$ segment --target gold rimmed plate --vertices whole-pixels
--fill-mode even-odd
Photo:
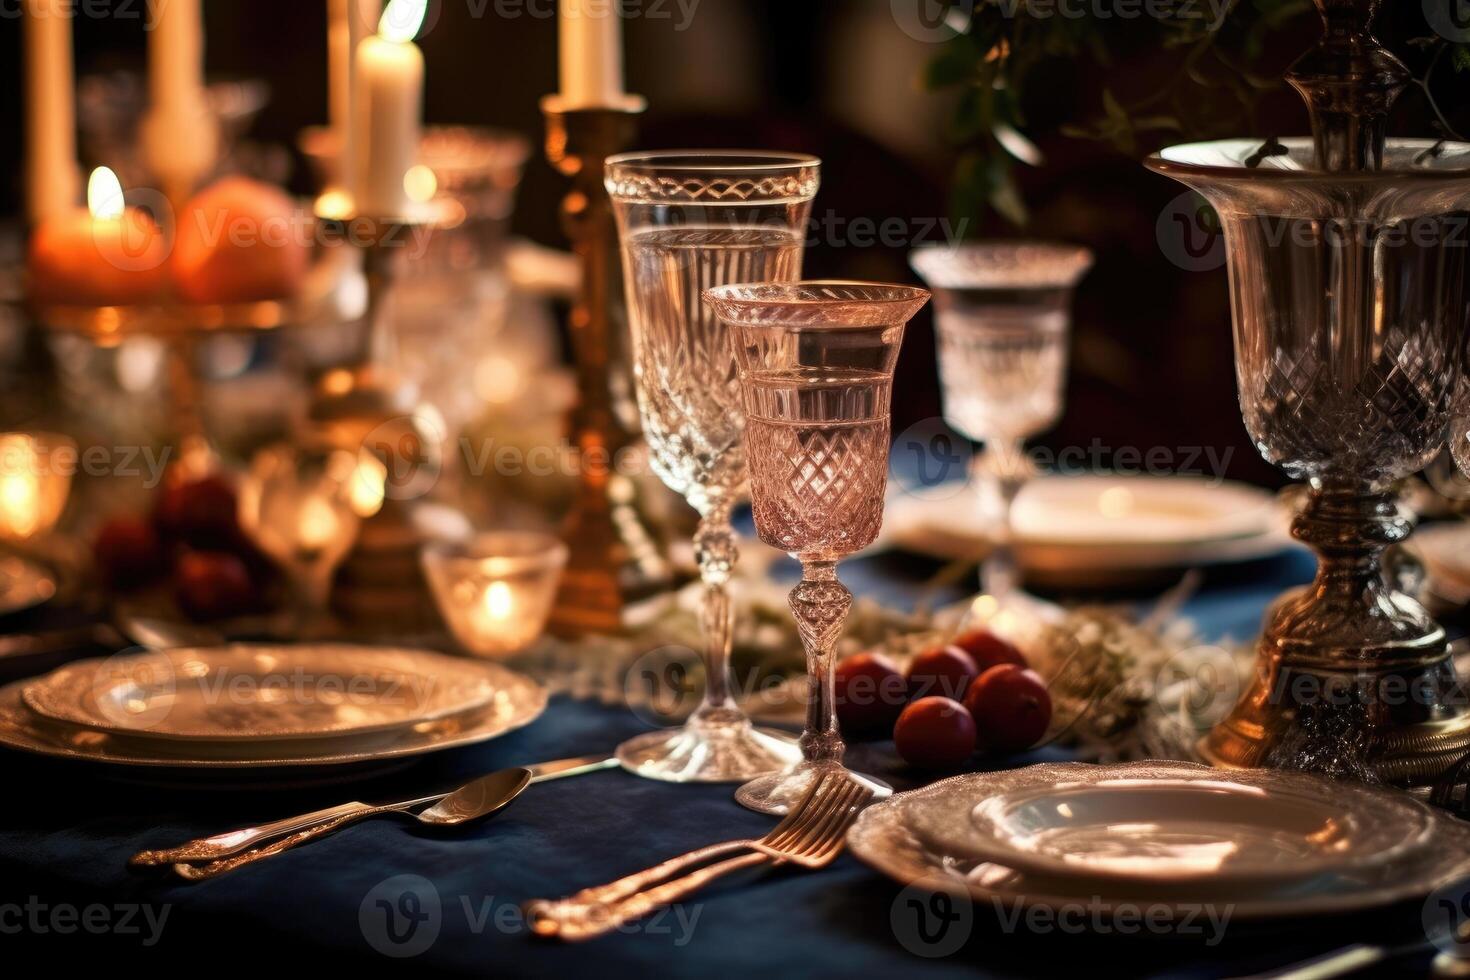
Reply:
[[[286,741],[256,742],[250,750],[239,754],[219,743],[152,742],[56,722],[34,714],[22,701],[24,681],[0,687],[0,746],[56,758],[115,766],[167,769],[240,770],[273,768],[299,770],[387,762],[484,742],[529,724],[543,712],[548,697],[543,687],[520,675],[486,664],[501,676],[496,694],[481,708],[362,739],[327,738],[297,742]]]
[[[1073,874],[1050,875],[1011,866],[969,853],[958,853],[918,832],[916,815],[946,806],[946,799],[961,793],[973,808],[976,790],[985,791],[987,781],[1006,774],[983,773],[954,777],[868,807],[848,834],[848,843],[857,858],[904,885],[969,897],[972,902],[1001,909],[1041,908],[1056,911],[1083,907],[1101,914],[1147,906],[1184,913],[1208,903],[1230,908],[1233,920],[1265,920],[1348,913],[1424,896],[1470,872],[1470,824],[1432,817],[1417,845],[1376,863],[1343,866],[1296,880],[1223,880],[1207,877],[1177,881],[1101,879]],[[1371,790],[1388,798],[1400,798],[1389,790]]]
[[[1388,862],[1421,845],[1435,817],[1427,808],[1407,796],[1303,773],[1267,770],[1221,771],[1195,764],[1160,761],[1099,766],[1079,763],[1045,764],[991,776],[967,788],[963,785],[913,815],[914,832],[945,852],[1055,877],[1166,884],[1208,879],[1216,885],[1293,881]]]
[[[377,743],[402,730],[484,710],[496,700],[521,701],[532,682],[499,666],[418,649],[329,644],[235,644],[215,647],[180,648],[75,662],[22,687],[21,700],[37,717],[56,725],[113,736],[133,746],[173,742],[210,755],[319,754],[312,741],[375,738]],[[177,745],[156,750],[162,754],[177,754]],[[254,744],[275,746],[255,751]]]

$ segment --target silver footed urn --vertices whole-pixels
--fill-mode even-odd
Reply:
[[[1377,0],[1317,0],[1326,28],[1322,43],[1299,61],[1288,78],[1309,103],[1314,136],[1310,139],[1220,141],[1171,147],[1148,159],[1147,166],[1197,189],[1218,214],[1227,249],[1240,405],[1247,430],[1262,456],[1311,488],[1292,534],[1318,552],[1319,568],[1311,585],[1281,597],[1267,613],[1254,681],[1236,707],[1201,743],[1202,755],[1218,766],[1299,768],[1403,785],[1425,785],[1470,746],[1470,708],[1448,655],[1445,634],[1416,600],[1386,581],[1380,562],[1383,549],[1408,537],[1413,522],[1398,506],[1394,483],[1425,467],[1443,447],[1464,360],[1467,321],[1466,264],[1470,253],[1470,144],[1382,137],[1388,110],[1408,74],[1368,31]]]

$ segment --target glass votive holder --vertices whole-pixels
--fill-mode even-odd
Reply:
[[[12,432],[0,434],[0,540],[12,542],[28,542],[44,537],[54,529],[65,509],[78,459],[77,444],[65,435],[42,432]]]
[[[463,542],[434,543],[426,547],[422,555],[423,566],[440,611],[452,634],[463,648],[480,657],[508,657],[531,646],[542,635],[554,601],[567,554],[567,547],[552,535],[535,532],[507,531],[481,534]]]

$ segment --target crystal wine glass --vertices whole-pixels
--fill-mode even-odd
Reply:
[[[809,282],[730,285],[707,290],[705,296],[729,329],[737,349],[747,417],[747,441],[755,522],[762,540],[801,561],[804,577],[788,596],[806,652],[809,683],[806,726],[800,741],[804,761],[788,771],[763,776],[741,787],[736,799],[748,808],[782,814],[802,796],[817,772],[842,766],[844,746],[837,727],[833,689],[834,651],[853,598],[836,577],[838,560],[871,544],[881,527],[890,443],[890,403],[893,375],[905,324],[930,296],[926,289],[863,282]],[[883,796],[892,790],[871,777],[863,777]]]
[[[820,176],[817,158],[783,153],[666,151],[609,157],[604,178],[618,218],[631,330],[636,394],[654,471],[701,514],[694,549],[704,587],[705,699],[682,728],[650,733],[622,744],[616,753],[625,767],[641,775],[676,782],[742,781],[789,766],[800,754],[790,737],[754,728],[731,698],[728,663],[733,634],[733,612],[727,586],[738,553],[729,515],[747,485],[744,425],[732,339],[701,301],[701,290],[730,282],[795,279],[799,277],[806,225]]]
[[[985,243],[968,245],[924,247],[911,252],[911,265],[934,291],[939,365],[946,421],[960,433],[985,445],[985,453],[975,459],[975,476],[990,487],[1001,508],[990,551],[981,567],[981,589],[999,605],[1012,604],[1020,597],[1011,513],[1015,499],[1031,475],[1024,451],[1024,440],[1052,426],[1060,416],[1063,402],[1072,291],[1093,261],[1089,250],[1077,246],[1043,243]]]

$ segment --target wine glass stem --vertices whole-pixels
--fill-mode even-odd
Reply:
[[[697,714],[707,716],[715,712],[732,713],[736,710],[730,693],[729,660],[733,643],[734,611],[728,590],[728,583],[738,556],[738,543],[730,522],[731,505],[725,501],[710,506],[701,518],[694,542],[697,563],[704,588],[701,610],[701,622],[705,644],[704,662],[706,679],[704,701]]]
[[[834,691],[835,644],[842,632],[852,601],[851,592],[836,579],[836,561],[804,561],[802,581],[789,593],[789,600],[806,653],[809,690],[806,726],[799,742],[806,762],[841,762],[845,746],[838,731]]]
[[[1024,457],[1024,443],[1020,440],[1008,440],[990,446],[982,458],[985,479],[991,482],[1000,507],[993,535],[993,545],[981,568],[981,589],[984,594],[1001,597],[1015,591],[1019,584],[1019,573],[1014,548],[1013,505],[1029,476]]]

